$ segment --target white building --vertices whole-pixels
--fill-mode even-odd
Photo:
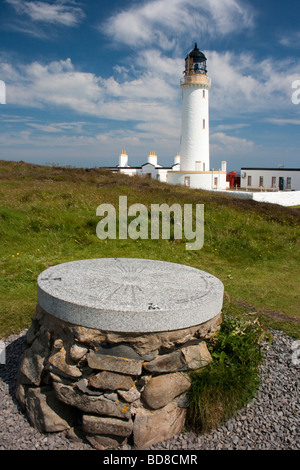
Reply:
[[[245,189],[249,191],[300,191],[300,169],[276,168],[241,168],[241,181],[240,183],[241,189]]]
[[[182,122],[180,152],[174,157],[174,163],[172,167],[164,167],[158,164],[155,152],[150,152],[147,163],[139,167],[129,167],[128,162],[128,156],[125,151],[121,153],[118,166],[114,170],[130,175],[137,174],[151,177],[170,184],[178,184],[201,189],[227,189],[229,184],[226,180],[226,162],[222,161],[220,170],[210,170],[209,136],[209,92],[211,85],[211,79],[207,76],[206,57],[195,44],[194,49],[186,56],[184,76],[180,83],[182,91]]]
[[[174,165],[171,167],[165,167],[157,163],[157,156],[154,151],[150,151],[146,163],[140,166],[132,166],[134,167],[128,165],[128,154],[123,149],[119,157],[119,165],[116,167],[109,168],[113,171],[117,171],[121,173],[126,174],[130,176],[137,175],[146,177],[150,177],[158,180],[162,182],[167,182],[167,175],[169,171],[175,171],[179,166],[178,159],[180,158],[178,154],[174,157]]]

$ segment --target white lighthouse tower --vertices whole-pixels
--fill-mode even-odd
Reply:
[[[169,171],[167,177],[167,182],[171,184],[181,184],[195,188],[210,189],[226,189],[226,162],[222,162],[222,169],[210,170],[209,126],[209,94],[211,86],[211,79],[207,76],[206,57],[198,48],[196,43],[195,46],[188,54],[185,60],[185,67],[184,76],[181,80],[180,85],[182,92],[182,117],[180,151],[180,171]]]
[[[207,171],[210,169],[209,148],[209,90],[211,86],[211,81],[207,74],[205,55],[199,49],[195,43],[195,48],[188,54],[185,60],[185,66],[184,77],[181,81],[182,97],[182,122],[181,145],[180,153],[181,159],[181,171]]]

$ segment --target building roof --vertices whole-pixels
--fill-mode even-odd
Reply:
[[[197,62],[207,61],[205,60],[207,60],[204,54],[198,49],[197,44],[196,42],[195,45],[194,49],[190,51],[186,58],[194,58],[198,59]]]

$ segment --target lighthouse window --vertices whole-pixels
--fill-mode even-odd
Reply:
[[[193,73],[198,74],[205,74],[206,72],[206,62],[202,62],[204,61],[200,62],[194,62],[193,65]]]
[[[203,119],[203,129],[207,128],[206,127],[205,119]]]
[[[205,98],[205,90],[203,90],[203,98]]]

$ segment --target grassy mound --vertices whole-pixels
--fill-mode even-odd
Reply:
[[[300,252],[299,247],[300,210],[235,198],[209,191],[193,190],[179,186],[172,186],[148,179],[115,174],[103,169],[87,169],[41,166],[17,162],[0,162],[0,338],[29,327],[36,303],[36,280],[41,271],[52,265],[74,260],[103,257],[128,257],[156,259],[189,265],[209,272],[219,278],[225,285],[224,314],[238,316],[248,313],[256,314],[267,324],[283,330],[296,338],[300,338],[299,285]],[[119,196],[127,196],[129,206],[135,203],[142,203],[150,210],[152,204],[187,204],[204,204],[205,236],[203,249],[196,251],[185,250],[185,240],[152,240],[132,239],[100,240],[95,233],[99,218],[96,214],[97,207],[104,203],[112,204],[118,213]]]

